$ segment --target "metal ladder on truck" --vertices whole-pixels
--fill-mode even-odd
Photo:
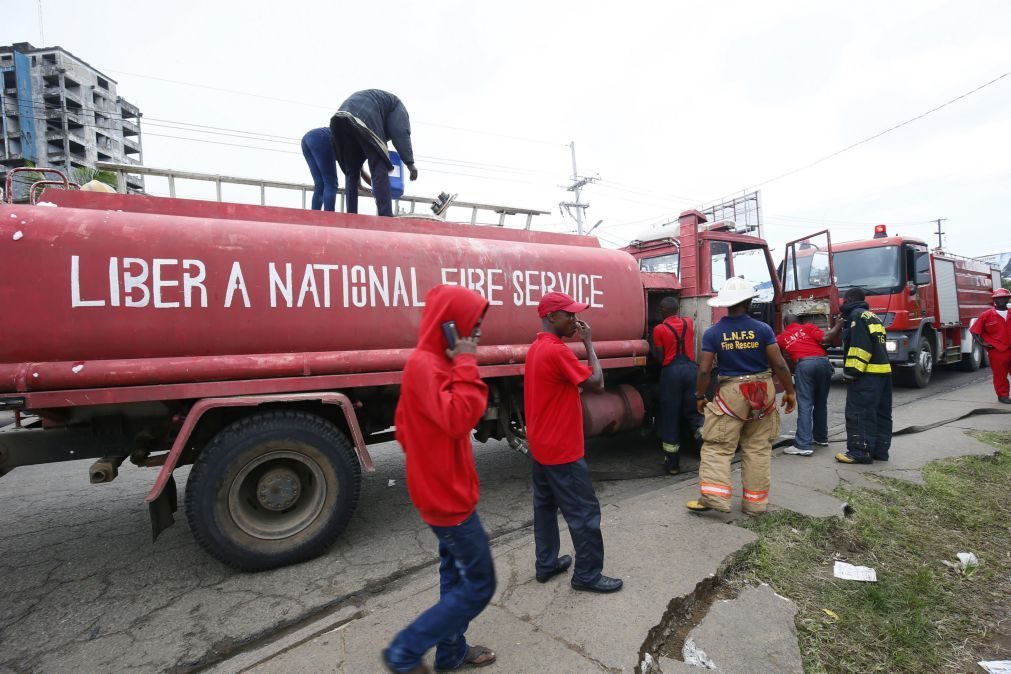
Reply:
[[[302,208],[307,208],[308,198],[314,188],[311,184],[245,178],[148,167],[130,164],[97,161],[96,166],[99,170],[113,172],[117,178],[117,192],[127,193],[127,176],[148,176],[168,179],[168,197],[176,197],[178,180],[209,182],[215,185],[215,201],[222,202],[222,186],[227,185],[251,186],[259,188],[260,205],[267,206],[267,188],[300,192]],[[548,215],[548,211],[452,200],[448,209],[470,209],[469,223],[473,225],[481,224],[504,227],[508,216],[526,217],[522,228],[529,230],[535,215]],[[394,202],[394,211],[403,216],[434,217],[420,208],[430,206],[444,213],[447,209],[443,200],[406,194]],[[339,212],[345,212],[345,187],[339,187]],[[481,213],[497,215],[497,222],[478,222]],[[371,191],[361,190],[360,195],[371,196]],[[453,222],[466,222],[456,218]]]

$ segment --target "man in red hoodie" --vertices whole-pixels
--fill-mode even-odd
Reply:
[[[576,319],[575,314],[589,307],[560,292],[551,292],[544,295],[537,306],[543,329],[528,350],[524,375],[524,400],[528,441],[533,462],[532,475],[536,569],[536,580],[542,583],[567,570],[573,561],[569,555],[558,557],[560,546],[557,517],[559,509],[568,524],[576,556],[574,573],[570,585],[575,590],[605,593],[621,590],[622,580],[602,575],[604,552],[600,527],[601,513],[584,456],[584,441],[580,387],[597,392],[604,390],[603,372],[593,347],[590,325]],[[561,338],[578,334],[585,348],[589,366],[582,364]]]
[[[395,672],[429,672],[422,656],[435,645],[437,670],[492,664],[496,655],[484,646],[469,646],[464,635],[470,622],[487,606],[497,586],[488,538],[475,510],[480,495],[470,433],[486,409],[488,388],[479,377],[476,354],[480,325],[489,302],[476,292],[458,286],[438,285],[426,295],[417,346],[404,367],[399,404],[395,414],[396,437],[406,453],[407,487],[412,501],[439,541],[440,571],[440,600],[395,637],[382,656],[388,669]],[[442,327],[452,321],[456,327],[447,326],[456,341],[451,348]]]
[[[970,327],[970,332],[980,341],[987,352],[993,376],[993,383],[999,402],[1011,405],[1011,390],[1008,380],[1011,369],[1011,318],[1008,311],[1008,305],[1011,294],[1005,287],[995,290],[992,296],[994,306],[986,310]]]

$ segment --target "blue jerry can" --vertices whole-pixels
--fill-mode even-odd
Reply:
[[[397,151],[391,150],[389,156],[393,167],[389,174],[389,179],[392,198],[396,200],[401,198],[404,193],[405,182],[404,177],[404,165]]]

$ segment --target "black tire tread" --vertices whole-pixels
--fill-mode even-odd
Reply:
[[[279,425],[298,424],[306,426],[328,439],[341,451],[345,453],[354,474],[351,489],[350,507],[342,514],[336,535],[344,530],[357,507],[361,489],[361,468],[357,455],[345,435],[331,422],[315,414],[299,410],[284,409],[255,413],[234,422],[218,433],[206,447],[197,455],[187,481],[185,507],[187,522],[196,541],[206,552],[219,561],[237,570],[249,572],[261,571],[307,560],[319,555],[332,544],[333,540],[321,542],[292,554],[291,558],[280,564],[268,564],[239,560],[224,555],[208,537],[199,522],[201,515],[197,510],[194,492],[216,453],[247,433],[266,430]]]

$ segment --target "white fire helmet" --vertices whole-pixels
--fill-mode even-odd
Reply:
[[[728,307],[733,306],[752,298],[756,297],[758,293],[754,285],[742,277],[730,277],[723,285],[720,289],[717,296],[707,300],[708,305],[714,307]]]

